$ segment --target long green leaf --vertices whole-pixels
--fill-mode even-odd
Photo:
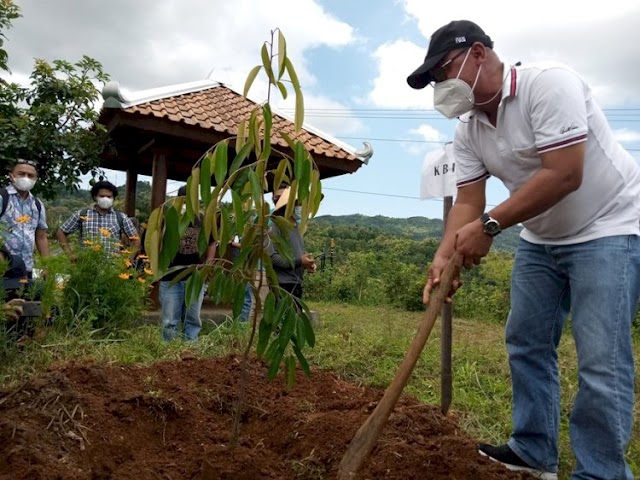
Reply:
[[[161,206],[153,210],[150,215],[147,225],[147,231],[145,237],[145,251],[149,257],[152,270],[156,275],[158,274],[160,242],[161,236],[161,232],[163,221],[163,207]]]
[[[262,200],[263,192],[260,180],[258,178],[255,171],[249,171],[249,178],[251,186],[251,191],[254,203],[259,206]]]
[[[261,54],[263,66],[267,75],[269,79],[270,83],[275,84],[276,82],[271,64],[271,60],[268,49],[265,42],[261,50]]]
[[[199,200],[199,192],[200,168],[196,166],[192,171],[190,179],[191,181],[188,186],[188,197],[187,212],[190,212],[194,221],[199,214],[200,209]]]
[[[274,192],[279,189],[285,175],[286,170],[290,162],[286,159],[281,159],[274,175],[274,179],[272,187]]]
[[[179,216],[177,211],[173,208],[169,208],[165,210],[164,225],[164,232],[162,244],[162,250],[160,251],[159,268],[161,272],[165,270],[178,252],[180,244],[179,221]]]
[[[228,149],[227,142],[220,142],[216,147],[214,155],[215,155],[214,167],[215,175],[215,180],[217,185],[223,185],[227,171],[228,165]]]
[[[287,99],[288,93],[285,85],[281,82],[277,82],[277,86],[282,96],[283,100],[285,100]]]
[[[286,41],[284,36],[280,30],[278,32],[278,80],[280,80],[285,71],[285,61],[287,57],[287,50]]]
[[[284,355],[285,349],[279,342],[276,342],[277,347],[271,359],[270,366],[267,373],[268,379],[272,380],[276,377],[280,367],[281,361]]]
[[[311,373],[310,368],[308,362],[304,356],[302,350],[296,346],[294,344],[293,349],[295,354],[306,376],[309,376]]]
[[[296,101],[294,122],[295,130],[298,131],[300,130],[303,124],[304,120],[304,101],[298,78],[294,68],[290,60],[286,57],[285,62],[286,69],[289,75],[296,97]]]
[[[272,119],[272,114],[271,109],[269,103],[265,103],[263,106],[264,132],[263,133],[263,150],[261,158],[268,160],[271,154],[271,141]]]
[[[262,66],[260,65],[256,65],[256,66],[252,68],[246,79],[243,91],[243,96],[247,96],[250,89]]]
[[[236,154],[229,169],[229,176],[233,175],[241,166],[244,161],[249,155],[253,147],[252,142],[247,142],[242,147]]]
[[[186,308],[189,308],[192,304],[198,300],[201,290],[203,286],[204,282],[200,273],[196,268],[188,279],[185,284],[185,298]]]
[[[205,205],[209,204],[211,197],[211,155],[207,154],[203,159],[201,166],[201,179],[200,177],[201,196],[202,200]]]

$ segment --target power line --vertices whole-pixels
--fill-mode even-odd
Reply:
[[[389,197],[406,199],[417,200],[423,200],[419,197],[415,196],[410,196],[395,194],[390,194],[378,192],[370,192],[353,190],[336,188],[331,188],[322,186],[322,190],[338,191],[343,192],[359,194],[378,196],[385,197]],[[424,201],[433,201],[442,202],[445,200],[441,198],[432,198]],[[485,206],[495,207],[498,205],[489,204]]]
[[[450,140],[446,141],[436,141],[413,139],[402,139],[384,138],[362,137],[339,136],[335,138],[347,140],[359,140],[380,141],[391,142],[414,143],[442,144],[450,143]],[[625,150],[630,151],[640,151],[640,148],[625,148]]]

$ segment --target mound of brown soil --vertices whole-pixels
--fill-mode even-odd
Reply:
[[[299,375],[293,388],[289,391],[280,379],[269,383],[265,378],[265,367],[255,360],[249,364],[239,443],[232,447],[231,436],[234,414],[240,392],[240,362],[237,357],[215,359],[184,358],[180,361],[158,363],[151,366],[107,366],[79,363],[60,366],[16,389],[0,392],[0,479],[316,479],[335,478],[339,463],[351,439],[382,395],[381,391],[346,383],[330,372],[314,371],[310,378]],[[362,473],[365,479],[524,479],[477,455],[473,440],[461,432],[453,420],[442,416],[436,407],[421,404],[411,398],[401,398]]]

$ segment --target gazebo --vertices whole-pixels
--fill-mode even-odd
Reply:
[[[221,140],[237,135],[237,125],[247,117],[256,104],[229,86],[209,79],[189,83],[131,93],[124,93],[118,82],[108,82],[102,92],[104,102],[98,122],[106,126],[109,137],[109,146],[104,152],[101,166],[126,173],[125,213],[133,217],[135,213],[136,186],[138,175],[152,176],[152,209],[165,202],[167,180],[186,181],[195,162],[213,145]],[[303,141],[319,168],[321,179],[356,172],[374,154],[371,146],[365,142],[363,150],[358,150],[306,124],[297,137]],[[283,130],[291,135],[294,131],[293,121],[281,112],[274,111],[273,131]],[[287,143],[277,135],[272,135],[273,149],[292,154]],[[271,159],[278,162],[278,152],[273,152]],[[231,140],[230,149],[235,145]]]

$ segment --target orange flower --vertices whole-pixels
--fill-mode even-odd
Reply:
[[[84,240],[83,243],[85,245],[89,245],[87,246],[93,245],[93,242],[90,240]]]
[[[120,275],[119,273],[119,278],[123,279],[127,279],[131,278],[131,275],[128,273],[121,273]]]
[[[123,244],[121,242],[117,242],[116,241],[115,246],[119,248],[122,247],[123,247]]]
[[[87,216],[79,216],[80,219],[84,221],[89,221],[89,217]]]
[[[151,269],[145,268],[144,267],[144,272],[148,275],[153,275],[153,271]]]
[[[138,279],[139,282],[144,284],[145,282],[146,284],[146,280],[144,278],[140,277]]]
[[[125,249],[120,252],[123,254],[130,254],[133,252],[129,251],[131,250]]]
[[[141,254],[137,256],[140,258],[143,259],[148,259],[148,256],[144,254]]]
[[[99,228],[100,233],[101,233],[106,236],[109,237],[112,235],[110,231],[108,229],[104,228]]]
[[[101,246],[100,244],[97,244],[93,245],[92,249],[95,251],[100,251],[102,247]]]
[[[23,224],[29,221],[31,217],[28,215],[24,214],[24,215],[17,217],[16,220],[18,223]]]
[[[26,284],[28,283],[28,279],[26,278],[20,278],[19,281],[20,284]]]
[[[125,262],[126,267],[130,268],[133,264],[132,263],[129,259],[126,259]]]

